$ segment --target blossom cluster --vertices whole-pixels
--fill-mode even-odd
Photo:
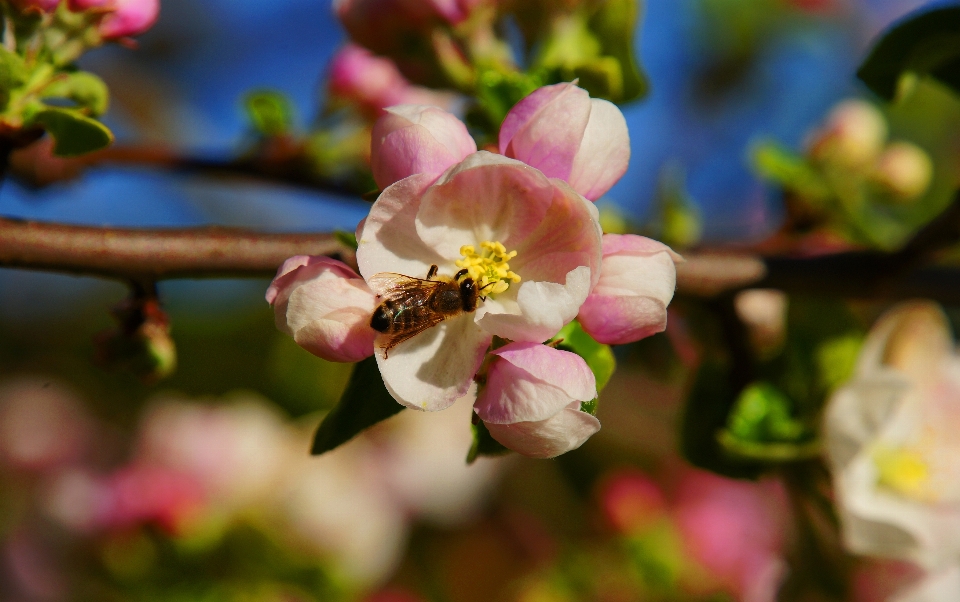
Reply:
[[[442,109],[420,105],[390,106],[374,125],[371,152],[372,175],[383,191],[357,229],[359,274],[342,262],[323,257],[293,257],[283,264],[266,295],[276,311],[277,326],[310,352],[330,361],[355,362],[374,355],[388,391],[401,405],[420,410],[442,410],[464,396],[475,400],[474,411],[496,441],[527,456],[549,458],[576,448],[600,428],[599,420],[580,406],[598,397],[595,376],[582,358],[548,343],[574,318],[599,343],[624,344],[665,329],[666,308],[674,293],[676,254],[663,244],[635,235],[602,234],[594,204],[625,172],[629,158],[629,139],[623,114],[611,103],[593,98],[573,83],[541,87],[513,107],[500,127],[498,153],[478,149],[463,123]],[[446,314],[437,317],[429,298],[442,282],[454,299]]]
[[[126,537],[148,525],[173,541],[203,540],[211,547],[233,527],[252,524],[288,546],[306,553],[352,587],[365,588],[379,584],[394,571],[401,558],[411,523],[417,519],[450,527],[471,518],[482,507],[500,471],[501,460],[487,458],[467,467],[454,452],[469,443],[469,434],[451,427],[471,413],[469,403],[456,404],[450,411],[414,421],[412,415],[397,416],[325,457],[312,458],[304,454],[310,433],[284,417],[271,402],[249,392],[205,401],[167,395],[151,399],[133,435],[130,458],[118,464],[102,462],[113,442],[109,428],[90,415],[70,388],[50,379],[25,377],[0,383],[0,474],[26,507],[81,540],[96,542]],[[34,587],[28,575],[38,572],[37,564],[57,564],[49,558],[24,560],[12,573],[11,592]],[[5,516],[28,543],[33,540],[28,513],[18,509]],[[6,575],[10,545],[1,541],[0,569]]]
[[[63,3],[73,13],[84,13],[99,21],[97,28],[100,36],[108,41],[139,35],[151,28],[159,14],[160,0],[67,0]],[[14,0],[10,3],[22,12],[51,13],[61,5],[61,0]]]

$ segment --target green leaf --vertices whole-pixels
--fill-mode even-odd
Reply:
[[[810,460],[818,457],[824,452],[818,439],[802,443],[767,443],[741,440],[737,438],[728,431],[724,430],[719,432],[717,436],[718,441],[725,451],[732,457],[745,461],[760,462],[768,464],[775,464]]]
[[[755,172],[763,178],[774,182],[790,190],[794,191],[806,200],[815,202],[820,206],[831,196],[831,192],[823,178],[804,158],[781,146],[771,141],[763,141],[753,146],[750,152],[751,163]]]
[[[897,97],[903,76],[910,73],[932,77],[956,91],[960,92],[960,6],[953,5],[921,12],[900,22],[886,32],[870,53],[857,72],[857,76],[878,95],[888,100],[893,100]]]
[[[109,100],[109,91],[102,79],[91,73],[83,71],[78,71],[70,73],[65,73],[60,75],[44,88],[43,98],[66,98],[76,103],[78,107],[88,110],[91,115],[96,116],[104,114],[108,108]]]
[[[348,441],[365,429],[400,412],[404,408],[387,391],[377,365],[375,358],[371,357],[356,364],[346,389],[339,403],[322,421],[314,437],[311,453],[317,455],[330,451]]]
[[[335,230],[334,235],[338,242],[351,249],[356,250],[358,249],[358,242],[355,233],[349,232],[342,230]]]
[[[473,439],[472,444],[466,459],[467,464],[472,464],[479,456],[499,456],[510,452],[510,450],[495,440],[490,434],[485,425],[482,421],[477,420],[476,424],[471,424]]]
[[[622,80],[622,90],[619,96],[610,98],[613,102],[623,103],[644,97],[648,91],[648,81],[639,64],[634,48],[634,37],[642,7],[640,0],[607,0],[590,20],[589,27],[601,44],[601,53],[606,56],[610,56],[619,61]]]
[[[15,53],[11,52],[2,46],[0,46],[0,108],[5,108],[9,100],[11,90],[19,87],[26,82],[28,75],[23,59]]]
[[[749,385],[741,392],[728,418],[727,431],[738,440],[757,442],[793,442],[805,438],[809,438],[809,434],[803,424],[791,416],[791,402],[784,393],[769,383],[760,382]]]
[[[607,385],[616,368],[616,360],[610,346],[599,343],[583,330],[578,322],[574,320],[565,326],[554,339],[562,340],[557,346],[557,348],[575,353],[583,358],[595,375],[598,393]]]
[[[260,90],[249,93],[244,100],[244,106],[251,123],[256,131],[264,136],[279,136],[289,132],[293,122],[293,107],[289,99],[281,93],[270,90]]]
[[[75,109],[48,107],[33,115],[32,122],[42,125],[53,137],[55,142],[53,151],[54,155],[64,157],[75,156],[102,149],[110,145],[114,139],[112,132],[100,122],[84,115]]]

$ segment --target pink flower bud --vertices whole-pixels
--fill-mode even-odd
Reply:
[[[603,257],[600,279],[580,309],[578,319],[585,331],[598,341],[607,344],[623,344],[633,342],[665,330],[667,317],[666,308],[673,296],[676,282],[676,264],[683,259],[661,242],[635,235],[604,234],[603,239]]]
[[[379,118],[373,128],[371,144],[371,166],[376,183],[383,189],[395,182],[414,174],[428,174],[438,177],[449,168],[477,151],[476,143],[467,131],[463,123],[453,115],[436,107],[417,105],[399,105],[386,109],[386,114]]]
[[[53,12],[59,4],[60,0],[11,0],[10,2],[17,11],[24,12]]]
[[[887,136],[887,125],[882,113],[870,103],[857,99],[850,99],[840,103],[833,108],[824,127],[815,133],[810,143],[810,154],[817,160],[834,162],[845,166],[856,167],[869,166],[880,153]]]
[[[514,106],[504,120],[499,133],[499,149],[501,153],[524,162],[538,169],[548,176],[565,180],[580,194],[591,200],[596,200],[609,190],[627,170],[630,154],[629,137],[626,122],[620,110],[608,101],[590,98],[586,91],[569,82],[539,88]]]
[[[330,64],[329,91],[332,98],[342,100],[353,105],[363,113],[371,117],[376,117],[382,115],[386,107],[403,104],[416,104],[433,105],[445,108],[452,107],[457,95],[412,85],[400,72],[390,59],[376,56],[360,46],[348,44],[335,55]]]
[[[551,458],[579,447],[600,428],[600,422],[593,416],[580,410],[580,403],[597,397],[595,377],[583,359],[576,354],[535,343],[513,342],[490,353],[498,358],[491,365],[485,386],[479,395],[474,407],[476,413],[482,419],[493,438],[505,446],[523,455],[536,458]]]
[[[115,39],[140,35],[152,27],[158,17],[160,8],[160,0],[67,0],[70,10],[77,12],[95,9],[106,13],[100,23],[99,28],[101,36],[106,39]]]
[[[887,146],[878,159],[873,174],[873,179],[891,191],[897,197],[905,201],[914,200],[923,194],[929,187],[933,173],[933,165],[928,155],[920,148],[913,144],[905,142],[894,142]]]
[[[274,308],[277,327],[291,336],[304,349],[328,361],[345,362],[356,362],[372,355],[376,332],[368,324],[376,305],[375,297],[362,278],[344,263],[325,257],[297,256],[286,260],[266,292],[266,299]]]

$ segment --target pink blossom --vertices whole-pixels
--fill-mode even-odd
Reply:
[[[611,474],[605,478],[600,489],[600,506],[607,521],[617,532],[628,534],[643,532],[666,514],[666,499],[660,486],[645,473],[635,469],[627,469]]]
[[[432,184],[435,176],[423,173],[400,180],[383,191],[363,224],[357,256],[360,272],[375,292],[391,282],[390,273],[424,278],[435,264],[441,276],[453,276],[467,252],[493,240],[515,253],[508,266],[519,281],[479,301],[477,309],[451,318],[401,343],[387,353],[386,335],[381,335],[375,347],[378,364],[388,390],[400,403],[418,409],[439,411],[467,393],[493,336],[518,341],[539,343],[553,336],[574,317],[600,273],[600,233],[597,210],[562,182],[547,179],[542,173],[517,161],[482,151],[468,157]]]
[[[193,477],[178,471],[148,466],[134,465],[119,470],[105,479],[95,520],[96,526],[109,529],[121,529],[144,523],[154,523],[172,533],[181,532],[205,502],[206,498],[202,486]]]
[[[450,167],[477,151],[476,144],[461,121],[451,114],[435,107],[414,105],[401,105],[388,108],[383,116],[379,118],[373,128],[371,144],[371,165],[375,181],[382,189],[410,175],[421,173],[438,177]]]
[[[682,480],[679,486],[674,508],[675,519],[687,552],[726,587],[746,602],[773,602],[786,568],[781,556],[783,524],[782,492],[774,482],[751,483],[732,480],[701,471],[690,471]]]
[[[100,34],[106,39],[115,39],[139,35],[150,29],[158,18],[160,7],[160,0],[68,0],[68,6],[72,11],[79,12],[90,10],[97,10],[106,12],[99,26]]]
[[[274,308],[277,327],[292,336],[297,343],[312,353],[328,361],[355,362],[373,354],[373,343],[376,333],[369,325],[370,317],[376,305],[374,296],[363,280],[343,262],[324,257],[297,256],[287,260],[281,267],[266,293],[266,299]]]
[[[627,170],[630,154],[629,137],[625,119],[617,107],[608,101],[590,98],[586,91],[569,82],[540,88],[515,105],[506,116],[499,132],[499,151],[507,156],[518,159],[541,170],[545,175],[565,180],[578,192],[590,200],[596,200],[609,190]]]
[[[491,352],[497,358],[491,364],[485,384],[475,404],[475,411],[495,439],[505,446],[527,456],[537,458],[551,458],[579,447],[600,428],[600,422],[593,416],[580,410],[580,403],[597,397],[595,376],[581,357],[573,353],[530,342],[510,343]]]
[[[668,247],[657,241],[636,235],[604,234],[603,239],[603,263],[599,282],[581,308],[578,318],[584,329],[599,342],[610,344],[623,344],[636,341],[666,329],[667,316],[666,309],[674,294],[676,278],[675,264],[682,259]]]
[[[400,72],[392,60],[374,55],[364,48],[353,44],[347,44],[335,55],[330,64],[329,89],[331,97],[349,102],[363,113],[372,117],[381,115],[385,107],[402,104],[413,104],[432,105],[448,109],[453,106],[456,98],[455,94],[412,85]]]

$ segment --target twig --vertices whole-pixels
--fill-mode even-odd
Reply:
[[[270,277],[287,257],[300,254],[337,256],[351,262],[354,254],[329,233],[290,234],[257,233],[240,229],[213,227],[178,229],[127,229],[88,227],[22,221],[0,218],[0,266],[47,270],[135,281],[184,278],[225,277]]]

